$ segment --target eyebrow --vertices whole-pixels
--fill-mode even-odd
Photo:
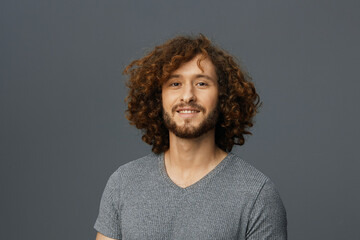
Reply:
[[[197,74],[196,73],[195,78],[203,78],[207,79],[211,81],[215,81],[213,78],[207,75],[203,74]],[[172,74],[174,75],[170,75],[169,80],[173,78],[180,78],[180,75],[178,74]]]
[[[202,74],[198,74],[197,73],[196,78],[205,78],[211,81],[213,81],[215,80],[211,77],[207,75]]]
[[[172,79],[173,78],[178,78],[181,76],[178,74],[173,74],[169,76],[168,80]]]

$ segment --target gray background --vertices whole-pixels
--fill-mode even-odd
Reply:
[[[274,181],[280,192],[288,213],[289,239],[359,239],[360,208],[358,147],[360,114],[358,105],[360,49],[359,15],[360,1],[222,1],[64,1],[2,1],[0,5],[0,94],[1,222],[1,239],[95,239],[94,223],[97,216],[101,195],[108,177],[122,164],[149,153],[150,147],[140,141],[141,134],[128,124],[124,116],[126,90],[121,72],[128,63],[165,40],[178,34],[203,33],[240,59],[253,78],[264,104],[256,120],[253,134],[243,146],[233,149],[244,159],[262,171]]]

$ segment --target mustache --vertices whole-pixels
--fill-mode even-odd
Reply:
[[[202,111],[204,112],[205,110],[201,105],[191,102],[186,104],[184,103],[180,103],[176,105],[172,108],[172,113],[176,112],[176,109],[180,108],[184,108],[188,107],[193,108],[197,110]]]

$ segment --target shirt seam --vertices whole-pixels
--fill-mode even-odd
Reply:
[[[269,179],[266,179],[262,185],[259,189],[259,191],[257,193],[256,197],[255,197],[251,207],[251,210],[250,210],[247,218],[248,220],[246,228],[246,239],[248,236],[248,229],[251,216],[253,211],[254,211],[255,205],[258,200],[259,196],[261,192],[264,188],[266,184],[267,182],[268,184]]]

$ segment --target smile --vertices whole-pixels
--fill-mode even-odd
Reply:
[[[176,112],[180,113],[197,113],[200,111],[194,110],[181,110]]]

